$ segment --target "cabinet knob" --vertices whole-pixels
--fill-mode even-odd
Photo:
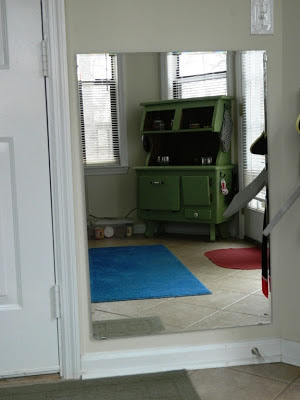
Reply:
[[[164,181],[150,181],[150,184],[157,185],[165,184],[164,183]]]
[[[198,217],[198,213],[196,211],[194,214],[195,219],[196,218]]]

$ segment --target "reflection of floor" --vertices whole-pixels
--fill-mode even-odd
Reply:
[[[146,244],[163,244],[209,289],[214,293],[212,295],[157,299],[125,301],[118,302],[92,303],[92,321],[102,320],[159,316],[165,328],[165,332],[175,332],[191,330],[197,330],[236,326],[243,326],[269,323],[271,318],[271,301],[265,298],[261,292],[261,270],[237,270],[218,267],[205,257],[203,253],[208,250],[232,247],[246,247],[252,245],[242,241],[226,240],[212,242],[200,240],[198,236],[163,235],[158,238],[148,239],[143,236],[136,235],[131,238],[117,239],[117,238],[89,241],[89,247],[141,245]]]

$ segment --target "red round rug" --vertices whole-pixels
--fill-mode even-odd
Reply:
[[[237,269],[248,270],[257,269],[261,269],[261,249],[257,247],[253,247],[251,248],[237,248],[219,249],[205,252],[204,255],[208,258],[215,264],[219,266],[224,268]]]

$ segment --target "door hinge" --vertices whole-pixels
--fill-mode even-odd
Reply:
[[[48,57],[47,42],[44,40],[43,39],[41,43],[42,53],[42,63],[43,75],[44,77],[48,77],[49,73],[48,66]]]
[[[56,284],[53,287],[54,306],[55,318],[60,318],[61,316],[61,310],[60,293],[60,286]]]

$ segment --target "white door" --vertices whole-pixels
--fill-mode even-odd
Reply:
[[[42,38],[41,5],[39,0],[6,0],[6,9],[4,1],[0,0],[2,20],[7,23],[1,26],[0,47],[0,212],[0,376],[31,374],[59,371],[57,324],[54,312],[53,299],[53,286],[55,282],[51,209],[45,89],[42,71],[41,42]],[[8,52],[8,66],[4,64]]]

